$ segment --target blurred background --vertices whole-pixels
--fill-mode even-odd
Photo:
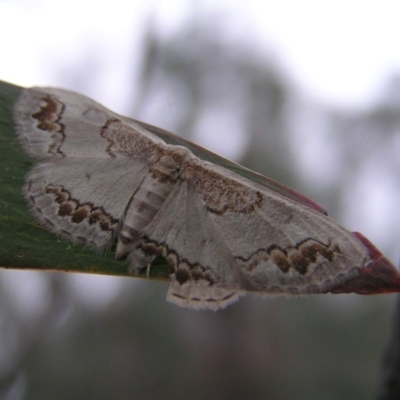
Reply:
[[[362,232],[397,265],[400,231],[400,185],[400,45],[399,3],[395,1],[272,1],[130,0],[96,1],[0,0],[0,79],[23,86],[57,86],[83,93],[117,112],[170,130],[300,191],[327,209],[330,215],[349,229]],[[383,351],[388,337],[395,296],[328,295],[290,299],[259,299],[249,297],[218,313],[182,309],[164,302],[168,284],[136,279],[82,275],[0,270],[0,398],[9,400],[30,399],[156,399],[372,399],[376,395]]]

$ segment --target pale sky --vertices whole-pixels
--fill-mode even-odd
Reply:
[[[71,0],[63,4],[49,0],[2,0],[0,4],[0,33],[2,40],[2,54],[0,66],[0,79],[23,85],[65,85],[55,73],[64,65],[69,67],[75,64],[78,71],[91,55],[86,53],[89,43],[96,57],[102,61],[98,75],[99,87],[91,95],[100,100],[107,97],[111,108],[124,108],[124,83],[131,80],[132,68],[137,67],[138,62],[132,59],[133,48],[138,48],[141,35],[150,19],[165,36],[179,31],[187,15],[193,14],[220,21],[222,35],[229,41],[250,43],[260,54],[273,55],[307,97],[342,107],[361,107],[372,103],[389,74],[400,70],[400,27],[399,20],[400,2],[385,0],[375,1],[347,0],[326,1],[310,0],[265,0],[226,0],[217,2],[208,0],[145,0],[101,2],[90,0]]]

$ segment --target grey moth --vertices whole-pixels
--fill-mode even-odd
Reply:
[[[65,90],[52,88],[24,89],[14,107],[14,118],[17,135],[25,152],[36,163],[27,176],[23,192],[32,213],[40,225],[73,243],[86,245],[98,249],[106,249],[116,242],[116,258],[127,258],[127,269],[134,275],[149,267],[157,256],[164,256],[169,265],[171,282],[167,299],[181,306],[216,310],[226,306],[248,292],[257,295],[332,293],[354,292],[363,294],[393,292],[400,289],[400,276],[395,267],[361,234],[348,231],[329,217],[322,208],[306,197],[287,187],[206,150],[175,135],[142,122],[118,115],[85,96]]]

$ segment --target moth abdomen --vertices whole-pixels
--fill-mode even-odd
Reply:
[[[156,163],[153,164],[148,174],[143,180],[137,190],[134,194],[127,208],[124,216],[117,246],[117,259],[130,251],[139,234],[153,219],[171,192],[180,175],[186,160],[193,156],[190,151],[180,146],[169,146]]]

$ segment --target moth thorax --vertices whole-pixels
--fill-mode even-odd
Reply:
[[[152,167],[152,171],[155,178],[161,181],[169,180],[170,181],[175,181],[179,178],[182,168],[187,162],[193,158],[193,155],[190,150],[185,147],[181,146],[168,146],[164,153],[161,157]]]

